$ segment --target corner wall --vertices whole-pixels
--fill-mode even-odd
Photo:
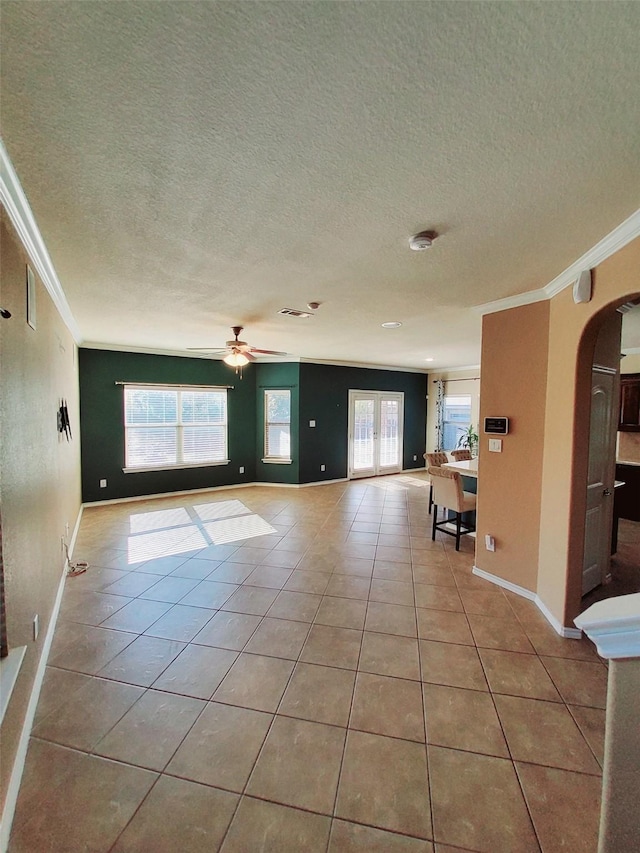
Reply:
[[[80,373],[82,448],[82,495],[85,502],[140,496],[250,482],[255,480],[255,392],[256,372],[254,364],[244,371],[242,379],[223,363],[217,360],[88,349],[79,349]],[[150,472],[124,473],[124,431],[123,388],[116,385],[117,381],[178,384],[233,385],[228,397],[229,437],[229,464],[225,465]],[[100,479],[107,480],[107,488],[99,488]],[[238,473],[241,466],[245,469],[243,474]]]
[[[344,478],[348,476],[348,413],[349,389],[404,392],[404,424],[403,469],[424,468],[427,374],[388,370],[300,363],[300,439],[300,482],[304,483]],[[308,426],[311,419],[317,423],[315,427]],[[324,463],[325,471],[319,469]]]
[[[537,588],[541,491],[547,374],[547,350],[549,327],[549,302],[540,302],[483,317],[480,405],[480,437],[476,555],[476,567],[533,592]],[[488,452],[489,437],[482,431],[486,416],[504,416],[509,418],[509,433],[502,438],[502,453]],[[488,552],[484,546],[485,534],[491,534],[496,542],[496,552]]]
[[[640,237],[636,239],[593,269],[593,296],[589,303],[574,304],[571,288],[566,288],[550,300],[489,315],[484,317],[481,386],[481,419],[488,415],[511,417],[513,430],[504,439],[502,454],[488,453],[487,436],[481,435],[476,566],[536,593],[560,626],[573,627],[573,618],[580,612],[590,400],[591,367],[598,333],[602,323],[618,305],[640,296]],[[498,550],[494,553],[484,551],[483,542],[485,533],[496,535]]]
[[[299,482],[300,457],[299,448],[299,429],[300,365],[296,362],[289,363],[264,363],[255,365],[257,371],[255,408],[256,412],[256,439],[255,458],[256,478],[259,482],[272,483],[295,484]],[[290,464],[270,463],[263,462],[265,434],[264,391],[274,389],[290,390],[291,395],[290,450],[292,460]]]
[[[590,303],[574,304],[570,287],[551,299],[548,371],[547,409],[542,487],[539,584],[537,593],[561,624],[571,626],[576,615],[580,612],[590,400],[591,368],[596,339],[603,321],[619,305],[640,295],[640,238],[637,238],[592,270],[593,294]]]
[[[1,728],[0,737],[0,786],[4,808],[9,778],[12,771],[28,705],[63,570],[61,539],[68,522],[72,534],[80,509],[80,452],[79,405],[76,344],[36,273],[36,330],[26,323],[26,265],[29,259],[3,210],[1,227],[2,263],[1,279],[2,307],[12,311],[11,319],[0,319],[0,373],[2,392],[0,399],[0,479],[2,490],[2,534],[9,648],[26,645],[26,654]],[[71,421],[72,441],[57,432],[56,414],[62,399],[66,400]],[[40,630],[38,639],[33,642],[33,616],[39,614]]]

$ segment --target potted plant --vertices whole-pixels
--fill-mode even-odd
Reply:
[[[474,458],[477,454],[479,441],[479,437],[473,425],[469,425],[459,438],[456,446],[459,449],[468,449]]]

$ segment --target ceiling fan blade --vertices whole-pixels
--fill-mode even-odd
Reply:
[[[251,347],[251,352],[255,353],[271,355],[278,356],[285,356],[289,353],[283,352],[273,351]]]
[[[198,348],[192,347],[185,348],[189,351],[197,351],[209,353],[213,354],[226,352],[228,348],[218,348],[202,347]]]
[[[251,352],[243,350],[241,354],[245,356],[250,362],[252,362],[256,361],[255,355],[254,357],[251,353]]]

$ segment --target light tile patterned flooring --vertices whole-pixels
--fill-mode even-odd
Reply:
[[[247,488],[86,509],[74,555],[91,563],[88,573],[68,580],[32,736],[10,844],[11,853],[77,852],[154,853],[237,852],[408,853],[596,851],[607,671],[589,641],[561,640],[533,604],[471,575],[473,540],[466,536],[458,554],[450,536],[431,542],[426,479],[418,474],[299,489]]]

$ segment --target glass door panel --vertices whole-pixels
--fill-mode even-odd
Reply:
[[[380,402],[379,453],[379,464],[381,468],[398,467],[400,463],[399,452],[399,401],[395,399],[388,399],[382,398]]]
[[[353,470],[360,472],[373,469],[374,463],[374,426],[375,402],[373,398],[367,399],[359,398],[354,400],[353,433]]]

